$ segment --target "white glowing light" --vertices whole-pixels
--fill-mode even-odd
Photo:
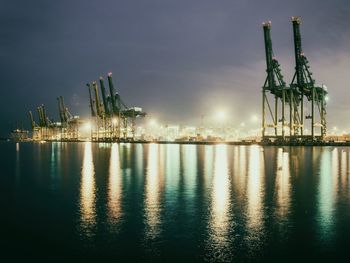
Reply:
[[[285,132],[289,132],[290,129],[289,126],[285,125],[283,128],[284,133]]]
[[[149,122],[150,127],[151,126],[155,126],[157,123],[158,122],[154,119],[151,119]]]
[[[327,96],[325,96],[325,101],[328,102],[329,101],[329,97]]]
[[[258,116],[254,114],[255,115],[252,115],[251,119],[253,122],[257,122],[258,120]]]
[[[91,122],[86,122],[83,127],[82,127],[84,131],[90,131],[92,127]]]
[[[118,119],[117,118],[113,118],[112,121],[112,122],[115,126],[118,122]]]
[[[217,119],[220,120],[224,120],[226,117],[226,113],[223,111],[218,111],[216,115]]]

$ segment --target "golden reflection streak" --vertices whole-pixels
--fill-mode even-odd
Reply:
[[[289,152],[283,152],[283,149],[279,147],[277,155],[277,169],[276,174],[275,189],[277,196],[277,214],[281,219],[286,216],[289,210],[290,202],[290,194],[291,188],[290,179],[290,175]]]
[[[81,225],[86,234],[86,235],[90,236],[92,233],[92,229],[95,225],[96,221],[95,194],[94,163],[93,165],[92,149],[91,142],[86,142],[84,148],[84,152],[82,172],[81,190],[80,205],[82,225]]]
[[[121,215],[121,201],[122,181],[120,170],[120,165],[119,146],[117,143],[113,143],[111,149],[110,161],[109,168],[109,178],[108,197],[108,201],[109,217],[112,223],[116,223],[120,219]]]
[[[159,144],[150,144],[149,147],[147,167],[146,176],[145,203],[146,227],[146,235],[152,239],[156,237],[159,233],[160,215],[161,209],[159,201],[160,193],[160,181],[158,169],[159,161]]]
[[[247,164],[246,151],[246,146],[234,146],[233,156],[232,177],[232,183],[233,187],[232,189],[235,193],[235,199],[239,202],[244,202],[246,193],[245,194],[246,186],[247,169],[246,164]]]
[[[227,149],[227,145],[217,145],[215,148],[215,154],[214,173],[212,193],[211,216],[210,224],[211,232],[211,237],[215,244],[219,246],[219,247],[223,247],[228,240],[227,236],[229,229],[229,219],[230,197],[230,188],[229,175]]]
[[[255,231],[257,231],[262,227],[263,211],[262,201],[263,199],[263,158],[261,150],[261,147],[254,145],[250,147],[249,158],[248,177],[247,190],[248,206],[247,213],[248,219],[247,223],[248,227],[253,235],[259,233]]]

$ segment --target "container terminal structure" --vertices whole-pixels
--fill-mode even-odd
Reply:
[[[35,141],[77,141],[86,140],[106,142],[113,141],[135,141],[136,119],[140,117],[145,117],[146,113],[139,107],[127,107],[115,89],[113,85],[112,73],[108,73],[109,95],[106,91],[103,77],[100,77],[99,84],[95,81],[87,84],[89,93],[89,102],[91,118],[83,120],[78,116],[73,116],[65,105],[63,96],[57,97],[59,121],[55,121],[48,117],[44,104],[37,107],[38,121],[35,120],[32,111],[28,111],[33,135],[32,138]],[[98,85],[100,88],[102,100],[100,98]]]
[[[102,101],[99,95],[98,83],[94,81],[91,83],[87,83],[88,91],[89,91],[90,109],[92,122],[91,139],[93,141],[135,141],[136,119],[141,117],[145,117],[146,113],[139,107],[127,107],[118,92],[115,91],[111,72],[107,75],[109,90],[109,94],[107,94],[104,83],[104,79],[101,75],[99,79],[99,84],[102,97]]]
[[[56,122],[52,119],[47,116],[46,110],[44,105],[37,107],[38,118],[38,122],[35,121],[32,111],[29,111],[29,115],[33,136],[32,134],[32,139],[36,141],[47,140],[75,141],[79,140],[80,137],[79,132],[79,128],[84,122],[77,116],[73,116],[65,105],[63,97],[59,96],[57,99],[58,104],[59,116],[60,121]]]
[[[271,142],[292,144],[295,143],[315,143],[324,141],[327,132],[326,121],[326,104],[328,92],[325,85],[317,86],[312,76],[308,60],[302,49],[300,28],[301,22],[301,17],[292,17],[295,60],[295,72],[289,87],[285,81],[279,63],[273,52],[271,36],[271,21],[263,23],[263,27],[265,48],[267,77],[262,88],[262,142],[271,143]],[[308,126],[305,121],[311,121]]]

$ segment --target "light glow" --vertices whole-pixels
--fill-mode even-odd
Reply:
[[[226,117],[226,113],[225,112],[221,110],[222,111],[218,111],[216,115],[216,116],[218,120],[224,120]]]
[[[91,122],[87,122],[83,125],[82,129],[87,132],[91,130],[92,126]]]

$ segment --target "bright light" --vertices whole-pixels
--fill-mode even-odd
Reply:
[[[241,127],[245,127],[245,123],[243,121],[240,125]]]
[[[151,126],[155,126],[157,123],[158,122],[154,119],[151,119],[149,122],[150,127]]]
[[[251,119],[253,122],[257,122],[258,120],[258,116],[256,115],[252,115]]]
[[[218,111],[216,115],[216,116],[218,120],[222,120],[226,118],[226,113],[223,111]]]
[[[86,122],[82,128],[84,131],[90,131],[92,127],[91,122]]]
[[[334,125],[333,130],[336,131],[337,129],[336,125],[335,127]]]
[[[328,102],[329,101],[329,97],[327,96],[325,96],[325,101]]]
[[[113,125],[116,125],[118,123],[118,119],[117,118],[113,118],[112,121]]]

